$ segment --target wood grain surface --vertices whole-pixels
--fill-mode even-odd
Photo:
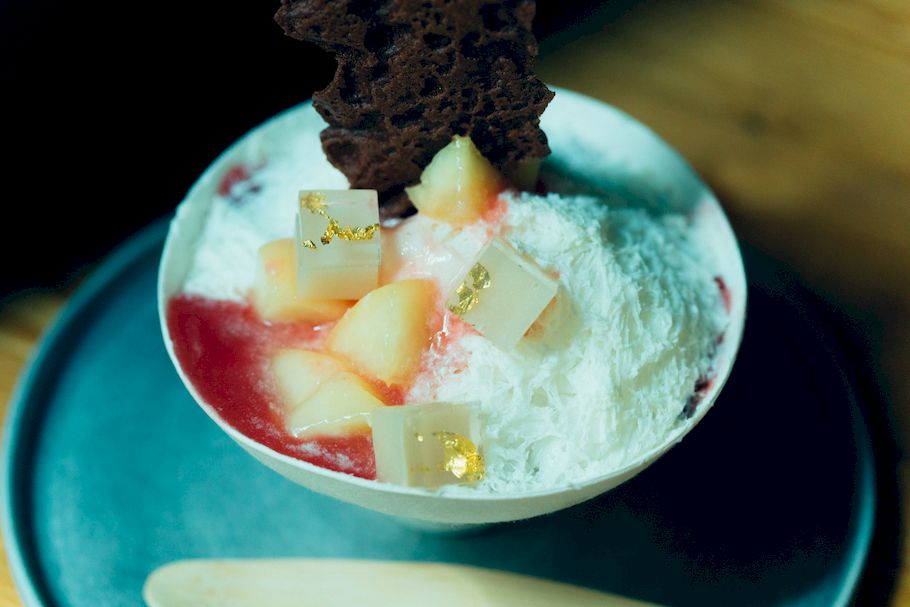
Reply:
[[[40,337],[51,322],[65,301],[65,297],[62,293],[44,292],[36,292],[17,296],[4,302],[0,302],[0,407],[4,416],[18,377]],[[8,568],[5,551],[0,559],[0,607],[17,607],[21,605]]]
[[[910,438],[910,4],[905,0],[657,0],[622,3],[624,10],[590,16],[585,36],[547,49],[537,70],[546,81],[583,92],[615,104],[651,127],[685,155],[717,192],[742,238],[793,267],[807,283],[838,302],[867,338],[872,365],[882,373],[882,391],[890,402],[896,423],[895,434],[900,445]],[[7,402],[18,373],[40,334],[66,298],[60,293],[21,294],[0,304],[0,404]],[[899,538],[901,550],[892,605],[910,605],[910,580],[906,544]],[[20,605],[3,562],[0,568],[0,607]],[[910,503],[908,467],[900,462],[902,503]],[[878,580],[893,577],[892,571],[872,571]],[[906,509],[901,516],[900,536],[910,516]]]

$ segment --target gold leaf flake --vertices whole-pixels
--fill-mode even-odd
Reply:
[[[457,302],[448,306],[450,311],[461,316],[465,314],[479,303],[479,292],[490,287],[492,283],[491,277],[489,272],[481,263],[476,263],[471,269],[465,279],[458,287],[455,292]]]
[[[347,241],[366,241],[371,240],[380,228],[378,223],[363,227],[340,226],[337,220],[330,216],[326,210],[326,195],[318,192],[313,192],[301,197],[300,202],[301,210],[305,210],[322,217],[327,221],[326,229],[320,238],[320,242],[325,246],[330,244],[335,237]],[[305,240],[302,245],[306,248],[316,250],[316,244],[311,240]]]
[[[432,433],[443,444],[445,461],[442,469],[453,474],[456,478],[470,482],[480,481],[484,478],[485,472],[484,461],[475,444],[468,438],[459,434],[445,431]]]

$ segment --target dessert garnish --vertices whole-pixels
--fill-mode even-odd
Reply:
[[[327,354],[308,350],[287,348],[280,350],[272,357],[270,366],[284,410],[284,422],[288,433],[299,438],[310,436],[337,436],[369,431],[365,414],[384,405],[383,400],[375,388],[341,359]]]
[[[430,280],[412,279],[394,282],[375,289],[362,298],[343,316],[329,333],[325,346],[328,352],[347,360],[362,374],[392,387],[408,385],[418,370],[422,356],[429,345],[432,335],[430,323],[436,300],[436,288]]]
[[[455,136],[450,143],[437,153],[421,174],[419,183],[409,187],[405,190],[413,205],[426,216],[445,221],[454,225],[461,225],[473,223],[481,219],[490,207],[491,203],[506,186],[506,182],[499,171],[483,156],[469,137]]]
[[[489,288],[492,284],[489,272],[480,262],[474,264],[467,276],[456,289],[454,297],[455,301],[448,304],[447,308],[453,313],[462,316],[474,308],[479,302],[480,292],[485,289]]]
[[[253,286],[250,295],[251,303],[259,318],[267,322],[303,322],[322,323],[338,319],[351,307],[352,303],[347,300],[303,297],[298,286],[299,272],[295,240],[290,237],[269,242],[259,248]]]
[[[321,192],[305,192],[300,195],[300,205],[301,209],[320,216],[328,222],[326,228],[319,240],[325,246],[329,245],[336,236],[342,240],[351,241],[360,241],[371,240],[378,231],[380,227],[379,223],[374,223],[364,227],[356,227],[346,226],[342,228],[337,220],[326,212],[326,195]],[[310,239],[304,239],[301,243],[303,247],[312,250],[316,250],[316,243]]]
[[[296,438],[346,436],[369,433],[369,422],[378,480],[427,487],[482,481],[485,468],[477,441],[478,427],[469,406],[444,403],[396,406],[395,391],[410,385],[430,347],[442,314],[456,314],[501,349],[512,350],[557,293],[558,282],[499,237],[494,235],[461,277],[456,273],[443,279],[444,284],[460,284],[448,295],[431,279],[403,279],[376,286],[382,235],[378,220],[377,194],[374,190],[300,191],[297,221],[297,246],[292,248],[287,239],[269,243],[260,252],[260,270],[253,301],[264,319],[318,318],[320,312],[329,322],[340,317],[317,348],[284,348],[273,354],[269,362],[274,388],[282,407],[285,430]],[[456,137],[435,156],[423,172],[420,184],[410,190],[420,213],[452,226],[456,231],[484,222],[506,182],[468,137]],[[349,309],[347,299],[358,299]],[[297,273],[288,269],[296,263]]]
[[[501,238],[495,237],[480,255],[477,261],[447,300],[447,307],[449,311],[459,316],[501,349],[508,351],[515,347],[557,294],[558,282]]]
[[[504,1],[476,0],[443,1],[389,0],[368,3],[357,0],[283,0],[275,19],[289,36],[312,43],[336,55],[338,66],[332,83],[313,97],[315,108],[330,125],[321,134],[323,148],[331,163],[347,177],[352,188],[373,188],[379,191],[386,217],[407,207],[402,188],[415,182],[435,154],[449,143],[453,135],[468,135],[486,158],[505,175],[520,174],[523,168],[550,153],[538,119],[554,94],[532,73],[538,46],[530,28],[536,7],[533,0]]]
[[[458,479],[468,482],[475,482],[483,479],[485,471],[484,460],[477,447],[470,439],[457,433],[441,431],[432,433],[443,445],[445,460],[443,466],[444,470],[451,473]]]
[[[300,276],[298,291],[301,297],[317,299],[357,299],[378,286],[378,274],[380,261],[379,216],[377,194],[375,190],[325,190],[321,191],[303,191],[299,193],[299,207],[297,219],[298,263]]]
[[[441,402],[381,408],[371,411],[370,420],[372,428],[377,477],[381,481],[413,486],[434,487],[449,484],[475,483],[483,479],[485,472],[484,460],[477,446],[478,425],[472,405]]]

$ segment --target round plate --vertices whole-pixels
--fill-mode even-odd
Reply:
[[[749,320],[736,367],[718,403],[687,439],[641,475],[599,498],[552,515],[460,535],[419,531],[392,518],[304,490],[255,462],[230,440],[192,401],[167,358],[160,335],[155,300],[157,268],[166,225],[159,222],[128,242],[82,286],[44,341],[11,404],[6,437],[3,531],[13,572],[26,605],[141,605],[141,584],[152,569],[171,560],[196,557],[346,557],[454,562],[515,571],[672,605],[845,605],[857,583],[872,535],[875,483],[870,442],[838,351],[805,295],[761,260],[746,259],[751,283]]]
[[[308,101],[269,119],[238,140],[207,168],[178,207],[164,247],[159,274],[158,306],[165,346],[185,386],[205,412],[232,438],[259,461],[306,488],[381,512],[444,525],[513,521],[551,513],[599,495],[641,472],[689,433],[712,407],[730,375],[742,337],[747,303],[747,287],[739,246],[725,213],[711,191],[678,153],[642,123],[607,103],[569,90],[554,88],[557,95],[540,120],[552,151],[540,168],[547,191],[559,195],[587,195],[604,202],[608,207],[646,212],[654,219],[670,216],[685,221],[684,235],[690,251],[716,283],[704,286],[712,291],[722,288],[729,303],[722,336],[711,349],[711,379],[698,389],[698,406],[688,412],[686,422],[673,424],[611,469],[589,470],[569,484],[565,479],[548,487],[523,488],[508,494],[451,492],[373,482],[332,471],[278,452],[249,437],[222,418],[213,404],[206,401],[181,366],[166,319],[169,300],[189,287],[193,267],[209,218],[226,208],[216,193],[224,179],[237,167],[272,166],[270,176],[263,178],[263,188],[248,208],[240,199],[227,204],[261,219],[269,218],[286,227],[271,236],[292,234],[299,188],[344,187],[345,178],[326,161],[319,139],[326,123]],[[235,266],[229,272],[236,275],[243,259],[220,247],[221,254]],[[558,451],[561,438],[552,444],[529,435],[528,442]],[[247,258],[247,273],[253,274],[255,257]],[[268,240],[265,233],[253,237],[261,244]],[[620,418],[604,424],[625,424]],[[316,178],[301,167],[312,167]],[[491,470],[498,465],[488,461]]]

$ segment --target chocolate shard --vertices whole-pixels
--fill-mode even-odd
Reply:
[[[401,208],[403,186],[417,182],[424,167],[456,135],[468,135],[489,160],[508,175],[524,159],[545,157],[549,152],[546,137],[539,125],[539,118],[553,94],[531,71],[538,48],[530,27],[535,11],[534,0],[283,0],[275,19],[289,36],[313,43],[335,54],[339,63],[333,80],[326,89],[314,95],[314,106],[330,125],[320,134],[328,159],[348,177],[351,187],[377,189],[384,204],[395,203]]]

